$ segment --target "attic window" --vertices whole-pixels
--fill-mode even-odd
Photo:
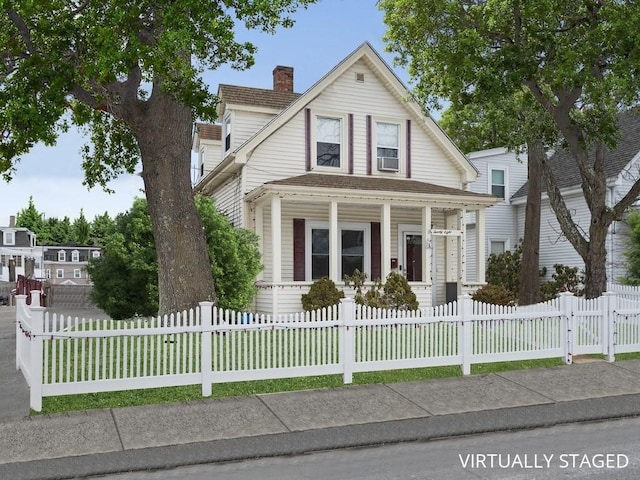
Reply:
[[[356,72],[355,75],[355,80],[358,82],[363,82],[365,81],[365,77],[364,73],[358,72]]]

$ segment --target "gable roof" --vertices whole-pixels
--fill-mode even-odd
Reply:
[[[640,151],[640,109],[631,109],[619,114],[617,124],[619,131],[619,138],[614,150],[605,149],[605,174],[607,179],[615,179]],[[567,149],[562,149],[553,154],[549,162],[558,186],[561,190],[572,187],[579,187],[581,183],[581,176],[576,161]],[[526,182],[511,198],[526,197],[528,190]],[[594,149],[590,149],[589,155],[592,162],[594,157]],[[546,186],[543,182],[542,191],[546,192]]]
[[[417,124],[433,138],[436,144],[440,145],[447,156],[463,173],[463,182],[467,183],[476,179],[478,171],[475,167],[458,148],[434,120],[409,98],[409,92],[402,82],[393,71],[369,43],[365,42],[343,60],[304,93],[293,100],[289,105],[276,115],[262,128],[230,154],[198,184],[202,188],[216,177],[222,171],[228,168],[234,170],[246,163],[252,151],[290,120],[324,91],[330,85],[353,65],[360,60],[364,60],[371,69],[383,82],[392,94],[400,100],[405,100],[404,105],[415,117],[421,119]],[[272,95],[274,91],[241,87],[237,90],[228,90],[233,94],[239,94],[238,100],[242,97],[246,102],[248,97],[259,92],[269,92],[264,95]]]
[[[287,107],[298,98],[302,95],[298,93],[277,91],[266,89],[220,84],[218,94],[224,104],[267,107],[281,110]]]

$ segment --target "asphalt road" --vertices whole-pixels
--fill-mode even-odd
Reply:
[[[209,480],[213,478],[223,480],[242,480],[257,479],[266,480],[299,479],[374,480],[407,479],[469,480],[508,479],[515,480],[534,479],[613,479],[620,480],[640,478],[640,417],[603,422],[565,425],[550,428],[488,434],[426,442],[391,445],[370,448],[329,451],[298,456],[257,459],[233,463],[192,466],[153,472],[141,472],[100,477],[106,480]]]

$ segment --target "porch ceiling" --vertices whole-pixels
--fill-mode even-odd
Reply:
[[[489,206],[495,204],[498,199],[492,195],[472,192],[408,179],[401,179],[367,176],[316,174],[311,173],[268,182],[248,193],[246,199],[250,202],[255,202],[264,197],[279,195],[284,198],[289,197],[322,197],[326,199],[348,199],[352,201],[366,201],[375,200],[415,202],[421,204],[428,204],[432,203],[483,206]]]

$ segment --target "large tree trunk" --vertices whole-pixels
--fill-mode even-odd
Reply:
[[[156,88],[151,97],[136,113],[137,120],[133,129],[138,141],[143,165],[142,175],[144,182],[149,211],[151,217],[158,262],[159,314],[175,312],[194,307],[201,301],[215,301],[215,293],[204,228],[194,203],[190,175],[190,164],[192,117],[190,109]]]
[[[524,236],[522,244],[522,253],[521,268],[519,274],[519,294],[518,301],[519,305],[528,305],[537,303],[540,298],[539,257],[541,202],[542,180],[542,162],[545,156],[544,146],[541,141],[529,142],[527,147],[528,157],[527,171],[528,175],[528,186],[525,216]]]
[[[611,223],[599,220],[597,213],[594,212],[589,231],[589,242],[587,252],[584,258],[585,266],[585,298],[596,298],[606,291],[607,280],[606,267],[607,254],[606,247],[606,241],[609,224]]]

